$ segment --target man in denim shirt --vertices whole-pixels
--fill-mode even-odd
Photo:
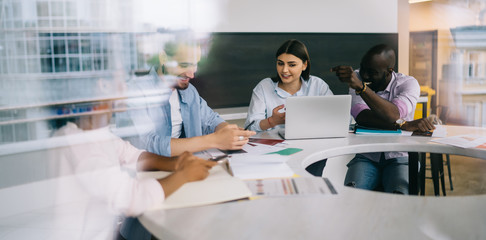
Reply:
[[[135,145],[150,152],[165,156],[178,156],[186,151],[197,152],[212,148],[216,148],[224,150],[238,150],[248,142],[248,138],[257,133],[241,129],[236,125],[227,123],[215,112],[209,107],[204,99],[200,97],[195,87],[188,82],[194,78],[201,52],[198,46],[185,43],[172,44],[168,43],[165,50],[159,56],[160,67],[151,70],[148,75],[130,80],[128,88],[142,96],[146,96],[145,103],[146,107],[140,110],[132,111],[130,116],[141,137]],[[120,236],[126,239],[150,239],[151,235],[140,223],[137,218],[126,218],[120,228]],[[153,90],[159,90],[159,95],[154,98]],[[167,93],[166,88],[173,88]]]
[[[393,71],[395,64],[395,51],[386,45],[382,44],[372,47],[362,58],[359,71],[355,71],[349,66],[338,66],[333,69],[340,80],[350,86],[350,93],[353,97],[351,112],[357,123],[364,126],[385,129],[402,129],[408,131],[428,131],[436,128],[426,118],[413,120],[416,104],[420,94],[420,86],[415,78]],[[345,185],[363,189],[373,190],[382,186],[385,192],[408,194],[408,156],[406,152],[381,152],[357,154],[348,164],[348,169],[345,180]]]
[[[209,107],[204,99],[200,97],[195,87],[190,82],[194,77],[197,68],[197,64],[200,59],[201,51],[198,46],[182,43],[177,44],[167,44],[164,52],[159,55],[160,66],[156,73],[162,78],[171,78],[175,81],[169,100],[169,104],[162,105],[162,113],[155,115],[150,113],[155,125],[155,130],[148,133],[145,137],[145,146],[148,151],[166,156],[177,156],[186,151],[193,152],[197,152],[212,148],[216,148],[224,150],[236,150],[240,149],[247,143],[250,136],[256,133],[252,131],[246,131],[233,124],[229,124],[223,120],[220,116]]]

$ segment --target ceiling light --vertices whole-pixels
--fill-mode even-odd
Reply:
[[[433,0],[409,0],[409,4],[417,3],[424,2],[428,2]]]

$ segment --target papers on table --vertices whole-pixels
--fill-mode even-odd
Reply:
[[[243,146],[243,150],[250,154],[265,154],[280,151],[285,149],[285,147],[281,147],[277,146],[264,144],[260,143],[253,143],[249,142]]]
[[[431,131],[423,132],[417,130],[413,132],[412,132],[411,136],[415,136],[434,137],[445,137],[447,134],[446,128],[444,126],[440,125],[434,125],[435,127],[435,129]],[[403,132],[405,132],[404,130]]]
[[[446,137],[447,133],[447,132],[446,128],[442,125],[433,125],[437,128],[433,131],[432,137],[436,137],[441,138]]]
[[[188,207],[205,205],[230,201],[234,200],[247,198],[251,196],[251,192],[245,183],[241,179],[233,177],[219,165],[215,165],[210,171],[210,175],[205,179],[201,181],[191,182],[185,184],[165,199],[165,201],[153,207],[153,210],[158,209],[166,209]],[[138,178],[162,178],[168,176],[171,172],[145,172],[139,174]]]
[[[254,196],[286,196],[309,195],[314,195],[337,194],[336,190],[331,183],[327,178],[313,177],[301,177],[297,178],[292,178],[270,179],[261,179],[245,181]]]
[[[276,154],[267,154],[263,155],[251,154],[235,154],[237,155],[233,155],[229,158],[230,164],[274,164],[285,163],[290,157],[288,156]]]
[[[279,178],[286,177],[290,177],[294,175],[293,171],[289,167],[286,162],[291,154],[301,151],[303,149],[291,148],[285,148],[282,140],[274,141],[265,141],[265,139],[261,139],[258,141],[253,141],[243,146],[243,150],[247,153],[239,154],[233,154],[228,158],[230,167],[234,176],[243,179]]]
[[[232,172],[234,176],[244,180],[252,179],[267,178],[274,178],[291,177],[295,174],[285,162],[280,164],[230,164]]]
[[[274,178],[292,177],[294,173],[286,163],[290,155],[303,150],[298,148],[286,148],[284,143],[282,143],[283,140],[274,141],[263,139],[259,140],[250,142],[243,146],[243,150],[236,153],[227,154],[228,163],[229,167],[229,171],[232,175],[241,179],[251,179]],[[216,149],[211,149],[196,154],[197,156],[205,158],[216,158],[220,156],[226,156],[226,153]]]
[[[448,137],[431,140],[433,142],[434,142],[451,145],[464,148],[472,148],[480,146],[486,143],[486,137],[482,136],[474,135],[460,135],[458,136]]]
[[[290,177],[294,175],[293,171],[290,168],[286,163],[290,156],[286,156],[277,154],[260,155],[252,154],[238,154],[230,157],[229,160],[229,164],[232,172],[234,176],[243,179],[277,178]]]
[[[476,148],[485,149],[486,149],[486,143],[482,144],[478,146],[476,146]]]

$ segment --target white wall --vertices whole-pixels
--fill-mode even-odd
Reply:
[[[191,4],[190,25],[196,31],[219,32],[328,32],[351,33],[397,33],[397,0],[303,0],[299,1],[279,0],[209,0],[203,1],[193,0]],[[199,10],[204,7],[209,10],[208,6],[214,6],[207,14]],[[218,8],[217,12],[213,8]]]
[[[401,53],[397,56],[399,57],[398,62],[398,72],[409,75],[409,48],[410,42],[409,24],[410,6],[407,0],[398,0],[398,24],[399,42],[398,46],[399,46],[398,52]]]
[[[449,4],[434,2],[423,2],[423,3],[410,4],[410,31],[419,31],[442,30],[448,30],[455,27],[461,26],[474,25],[477,14],[471,9],[454,4]]]

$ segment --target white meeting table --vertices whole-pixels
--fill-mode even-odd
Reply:
[[[262,198],[254,200],[231,202],[206,206],[145,212],[138,220],[156,237],[162,239],[346,239],[486,239],[486,195],[443,197],[400,195],[369,191],[344,187],[342,183],[333,183],[339,194],[331,195]],[[287,141],[288,147],[303,148],[301,152],[294,154],[287,163],[299,176],[311,176],[304,168],[320,159],[339,160],[339,156],[357,153],[398,151],[444,153],[486,159],[486,150],[477,148],[466,149],[430,142],[431,137],[399,136],[376,136],[356,135],[351,133],[345,138],[296,140]],[[471,134],[486,136],[486,128],[454,126],[446,126],[448,136]],[[273,133],[263,133],[260,137],[275,137]]]

